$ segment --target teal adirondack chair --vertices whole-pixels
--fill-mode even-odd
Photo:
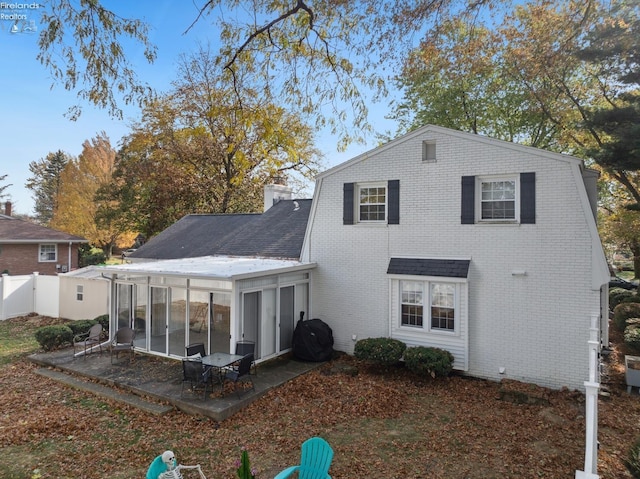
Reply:
[[[326,441],[319,437],[314,437],[305,441],[302,445],[301,458],[300,465],[289,467],[278,474],[274,479],[283,479],[288,477],[298,470],[298,479],[332,479],[328,473],[334,453],[332,449]]]

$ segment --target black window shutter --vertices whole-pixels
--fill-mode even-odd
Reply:
[[[399,213],[399,180],[388,180],[388,224],[400,224]]]
[[[536,206],[535,183],[535,172],[520,173],[520,188],[521,192],[520,201],[520,205],[521,209],[520,214],[520,224],[535,224],[536,220]]]
[[[343,188],[344,195],[343,204],[343,225],[354,225],[354,183],[344,183]]]
[[[463,176],[462,179],[461,212],[461,224],[474,224],[475,220],[475,176]]]

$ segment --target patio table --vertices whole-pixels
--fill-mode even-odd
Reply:
[[[218,373],[218,378],[221,384],[222,382],[222,371],[226,368],[230,366],[234,363],[242,359],[242,355],[233,354],[221,352],[215,352],[213,353],[202,357],[202,361],[203,365],[209,367],[217,369]]]

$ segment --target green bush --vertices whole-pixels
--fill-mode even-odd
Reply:
[[[108,314],[105,314],[98,316],[92,321],[94,321],[101,324],[104,330],[108,331],[109,329],[109,316]]]
[[[58,348],[64,345],[72,343],[74,335],[71,329],[65,325],[52,325],[50,326],[45,326],[36,330],[34,334],[36,340],[45,351],[50,351]]]
[[[79,335],[86,334],[92,326],[96,324],[96,321],[92,320],[84,319],[86,320],[80,320],[72,321],[66,325],[72,330],[74,336]]]
[[[454,358],[452,354],[445,350],[438,348],[418,346],[419,347],[411,347],[406,350],[404,354],[405,365],[412,372],[422,375],[429,375],[434,378],[437,377],[445,377],[449,375],[453,367]]]
[[[399,362],[406,348],[406,344],[398,340],[390,338],[367,338],[356,342],[354,350],[354,356],[359,359],[373,361],[385,365],[393,365]]]
[[[628,325],[625,329],[624,334],[624,343],[637,351],[640,351],[640,327],[637,323],[632,325]],[[634,319],[634,321],[640,322],[640,320]]]
[[[93,248],[88,245],[81,245],[79,249],[79,267],[85,267],[91,265],[105,264],[107,258],[103,250],[97,248]]]
[[[615,288],[609,291],[609,306],[612,311],[618,304],[624,302],[640,302],[640,296],[639,296],[633,292],[618,288]]]
[[[640,479],[640,440],[639,438],[631,448],[625,461],[625,465],[629,471],[635,479]]]
[[[636,318],[640,317],[640,303],[622,303],[617,305],[614,309],[614,313],[613,322],[620,332],[621,330],[623,333],[627,325],[627,320],[631,318]]]

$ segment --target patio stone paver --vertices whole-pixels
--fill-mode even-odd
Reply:
[[[97,383],[88,381],[67,373],[51,369],[40,368],[36,372],[40,375],[65,384],[76,389],[87,391],[99,396],[109,398],[135,407],[149,413],[162,416],[175,409],[174,407],[155,402],[148,401],[135,394],[118,391],[114,388]]]
[[[116,400],[124,400],[125,395],[119,391],[123,390],[130,395],[146,398],[146,403],[136,403],[141,407],[149,407],[145,404],[155,401],[167,404],[189,414],[205,416],[220,422],[236,413],[274,388],[323,364],[300,361],[288,355],[258,364],[257,375],[252,376],[256,389],[243,394],[240,398],[234,393],[228,393],[221,397],[219,391],[214,384],[214,393],[204,401],[201,394],[191,395],[188,391],[181,398],[182,374],[182,366],[179,360],[137,353],[133,363],[123,356],[111,363],[110,354],[91,354],[86,357],[74,357],[72,349],[68,349],[46,353],[40,353],[29,356],[31,361],[41,366],[54,369],[67,375],[72,375],[75,380],[70,380],[52,373],[41,373],[57,380],[61,378],[68,384],[74,387],[80,387],[84,378],[98,382],[104,389],[94,388],[93,393],[102,394]]]

